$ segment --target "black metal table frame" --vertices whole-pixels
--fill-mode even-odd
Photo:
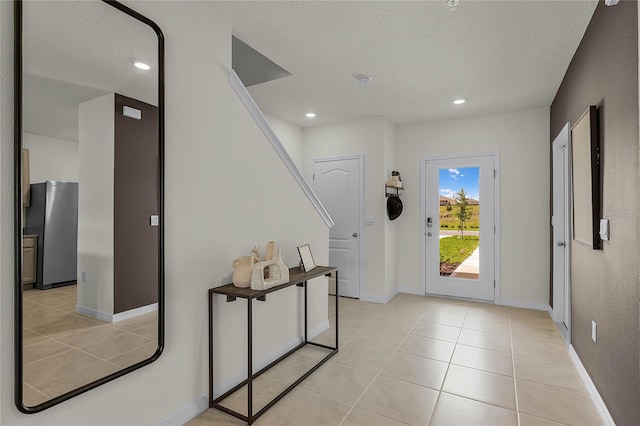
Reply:
[[[338,352],[339,324],[338,293],[338,268],[331,268],[331,271],[314,275],[313,270],[304,275],[304,280],[299,282],[291,282],[264,291],[260,291],[258,295],[233,295],[220,291],[220,287],[209,289],[209,407],[214,408],[251,424],[333,356]],[[255,373],[251,374],[253,370],[253,363],[252,300],[266,301],[266,294],[286,288],[294,285],[304,288],[304,339],[300,344],[265,367]],[[216,294],[227,296],[227,302],[234,302],[238,297],[247,299],[247,358],[248,378],[216,398],[213,398],[213,297]],[[301,348],[306,345],[311,345],[331,350],[328,354],[257,412],[253,414],[253,380]],[[313,342],[308,340],[308,320],[307,316],[308,308],[307,281],[321,276],[329,276],[335,272],[335,347]],[[219,404],[223,400],[243,387],[247,384],[247,416]],[[298,269],[293,267],[291,271]]]

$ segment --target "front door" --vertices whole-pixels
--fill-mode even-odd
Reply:
[[[552,143],[553,155],[553,214],[552,218],[553,234],[553,320],[563,325],[566,330],[570,330],[570,315],[569,274],[570,249],[569,244],[571,240],[568,233],[570,229],[569,175],[570,133],[570,126],[568,122]]]
[[[425,206],[425,286],[427,294],[433,294],[494,301],[495,295],[495,193],[495,176],[496,164],[495,155],[486,155],[425,160],[424,170]]]
[[[363,156],[329,159],[314,159],[312,165],[312,188],[336,224],[330,229],[329,252],[329,265],[338,267],[340,274],[339,296],[360,298],[361,224],[362,213],[361,196],[361,188],[363,165]]]

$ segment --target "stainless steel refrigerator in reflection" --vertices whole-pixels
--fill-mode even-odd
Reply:
[[[43,183],[31,184],[30,189],[30,204],[26,211],[26,234],[38,234],[37,261],[37,268],[35,288],[44,289],[76,282],[77,278],[77,247],[78,213],[78,182],[47,181]]]

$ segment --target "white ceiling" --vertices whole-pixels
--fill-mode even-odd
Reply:
[[[597,1],[495,1],[461,0],[455,11],[450,11],[444,0],[432,1],[244,1],[211,2],[212,7],[230,19],[234,35],[294,75],[250,87],[250,93],[264,111],[302,127],[375,116],[386,116],[398,125],[453,119],[536,108],[550,105],[594,11]],[[370,75],[374,79],[369,86],[359,86],[353,76],[358,74]],[[468,102],[460,107],[451,103],[457,97],[468,97]],[[310,111],[317,113],[316,119],[308,119],[303,115]]]
[[[102,2],[74,1],[29,1],[23,3],[23,126],[25,131],[57,138],[78,141],[78,104],[106,93],[117,93],[155,105],[157,104],[157,36],[150,27]],[[143,60],[153,66],[148,72],[136,69],[133,65],[134,60]]]

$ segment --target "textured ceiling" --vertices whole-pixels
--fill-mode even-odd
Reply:
[[[484,1],[462,0],[453,13],[443,1],[245,1],[211,2],[214,10],[230,18],[234,35],[293,74],[289,77],[252,86],[249,91],[263,110],[302,127],[374,116],[386,116],[399,125],[453,119],[549,106],[595,9],[597,1]],[[359,86],[353,76],[359,74],[371,75],[373,79],[369,86]],[[466,104],[456,107],[452,102],[457,97],[469,98]],[[317,113],[317,118],[310,120],[303,117],[308,110]]]
[[[23,3],[23,65],[24,127],[26,131],[63,139],[77,140],[78,127],[78,103],[113,91],[152,104],[157,105],[157,36],[151,28],[100,1],[28,1]],[[148,73],[132,67],[134,59],[143,60],[154,67]]]

